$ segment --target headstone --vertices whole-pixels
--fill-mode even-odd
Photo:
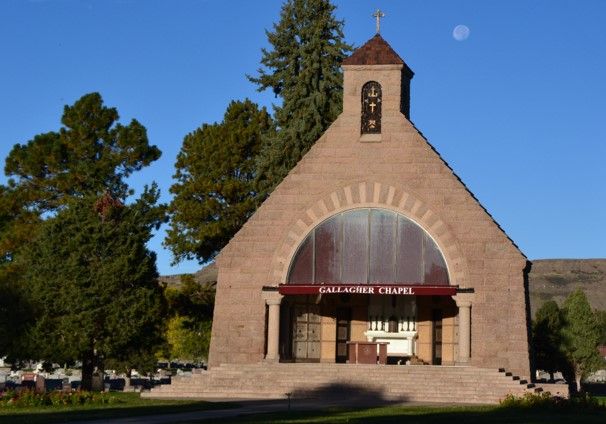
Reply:
[[[92,391],[96,391],[95,392],[104,390],[104,386],[103,375],[100,373],[94,373],[92,377],[92,382],[91,387]]]
[[[21,388],[23,389],[32,390],[36,390],[36,374],[32,372],[23,372],[21,375]]]

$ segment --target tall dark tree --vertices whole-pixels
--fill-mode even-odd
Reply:
[[[564,320],[563,335],[564,339],[565,353],[572,368],[576,384],[577,391],[581,391],[581,381],[590,373],[597,370],[603,364],[603,360],[600,356],[598,350],[601,335],[598,326],[598,322],[591,308],[584,292],[580,289],[575,289],[566,299],[563,305]]]
[[[606,346],[606,311],[604,310],[600,310],[596,309],[595,311],[594,309],[594,314],[596,317],[600,334],[600,345],[605,346]]]
[[[197,258],[201,263],[211,260],[227,243],[253,213],[260,202],[260,197],[254,187],[256,159],[262,147],[264,135],[272,133],[273,123],[268,113],[249,100],[232,102],[228,107],[221,123],[206,124],[186,136],[176,162],[176,183],[170,188],[175,197],[170,205],[171,223],[165,243],[172,251],[176,260]]]
[[[556,302],[551,300],[542,305],[537,311],[532,327],[533,343],[537,368],[550,373],[553,380],[553,373],[560,371],[565,372],[568,368],[568,364],[563,352],[563,346],[562,331],[564,324],[562,313]]]
[[[23,333],[27,331],[32,322],[32,318],[33,312],[25,292],[21,286],[11,279],[6,274],[0,275],[0,357],[7,356],[11,359],[18,355],[21,350],[21,337]]]
[[[117,245],[106,236],[110,226],[109,221],[95,224],[89,202],[101,197],[113,199],[122,206],[130,192],[125,178],[160,157],[159,148],[149,144],[145,128],[134,119],[127,125],[118,124],[119,117],[116,108],[106,107],[99,93],[90,93],[83,96],[71,106],[65,106],[59,130],[37,135],[27,143],[15,145],[6,160],[5,172],[9,179],[7,185],[0,187],[0,279],[12,290],[15,296],[27,296],[17,312],[25,307],[35,309],[27,315],[35,320],[31,328],[21,327],[18,333],[31,336],[20,341],[19,357],[54,359],[79,357],[86,360],[83,374],[90,377],[91,360],[81,352],[81,342],[94,332],[89,326],[98,324],[90,316],[100,313],[103,318],[110,306],[122,307],[122,318],[136,320],[141,308],[136,304],[124,304],[119,294],[114,302],[107,300],[117,292],[110,286],[120,279],[130,289],[155,279],[155,256],[143,249],[151,231],[166,215],[164,208],[156,205],[157,189],[147,190],[134,205],[124,206],[115,229],[124,232],[116,236]],[[126,336],[118,331],[115,335],[115,344],[123,344],[122,349],[113,351],[114,355],[139,354],[129,348],[138,342],[130,338],[128,346],[123,343]],[[101,330],[94,338],[94,349],[105,355],[111,342]],[[25,344],[36,336],[53,342]],[[114,251],[113,264],[107,257],[110,248]],[[141,302],[153,303],[158,301],[141,298]],[[100,293],[107,283],[108,294]],[[141,314],[139,324],[145,320],[146,314]],[[90,297],[78,297],[80,292]],[[136,327],[126,324],[124,329]]]
[[[28,344],[23,353],[27,358],[44,359],[57,362],[82,361],[82,387],[90,390],[94,368],[101,365],[102,358],[129,359],[138,360],[142,353],[151,352],[163,342],[165,307],[162,289],[158,284],[154,253],[145,247],[155,229],[164,221],[165,213],[162,206],[157,206],[158,191],[154,187],[144,192],[140,198],[130,205],[125,205],[108,193],[97,199],[85,198],[72,201],[54,217],[44,223],[38,238],[30,243],[19,261],[23,261],[24,279],[37,321],[27,334]]]
[[[0,186],[0,265],[10,265],[19,247],[31,239],[42,217],[48,217],[73,199],[99,195],[108,191],[114,196],[123,200],[129,193],[125,178],[159,158],[161,153],[157,147],[149,144],[145,128],[134,119],[126,126],[118,123],[119,115],[115,108],[106,107],[99,93],[91,93],[83,96],[71,106],[65,105],[61,121],[64,126],[58,130],[37,135],[25,144],[16,144],[6,158],[5,173],[9,178],[7,186]],[[7,269],[0,269],[0,274]]]
[[[161,153],[157,147],[149,145],[145,128],[137,121],[133,119],[128,126],[117,123],[119,116],[116,109],[105,107],[99,93],[91,93],[83,96],[72,106],[65,106],[61,121],[64,126],[57,132],[50,132],[38,135],[24,145],[16,144],[6,159],[5,172],[11,179],[10,184],[17,187],[26,202],[31,206],[43,211],[54,210],[74,197],[78,197],[110,191],[114,196],[123,197],[127,195],[127,186],[123,179],[159,158]]]
[[[336,19],[334,15],[335,8],[329,0],[288,0],[283,4],[279,22],[273,26],[273,31],[266,31],[271,48],[262,50],[262,67],[258,69],[258,76],[249,78],[261,90],[270,89],[283,101],[274,107],[278,132],[270,138],[259,160],[259,186],[269,192],[294,166],[335,119],[342,110],[342,73],[339,67],[351,48],[343,39],[343,22]]]

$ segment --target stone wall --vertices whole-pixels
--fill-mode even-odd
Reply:
[[[344,66],[344,111],[223,250],[217,260],[219,271],[210,356],[211,367],[226,362],[258,362],[264,358],[265,305],[261,297],[261,287],[285,283],[289,265],[299,244],[313,227],[337,212],[358,207],[377,207],[396,211],[415,221],[430,234],[442,251],[449,269],[451,284],[475,289],[472,311],[472,364],[484,367],[505,367],[520,375],[529,376],[528,341],[525,291],[523,273],[527,260],[416,128],[400,112],[400,82],[402,65],[381,65],[377,66]],[[383,89],[382,135],[360,137],[360,89],[369,80],[379,81]]]

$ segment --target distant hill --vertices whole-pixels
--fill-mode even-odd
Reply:
[[[198,283],[203,284],[213,283],[217,281],[217,269],[215,264],[211,263],[193,274],[195,279]],[[165,283],[170,286],[179,286],[182,274],[178,274],[176,275],[160,276],[159,279],[160,282]]]
[[[532,261],[533,264],[529,276],[529,286],[531,309],[533,315],[540,306],[548,300],[552,299],[561,305],[564,299],[578,287],[584,290],[592,307],[596,309],[606,310],[606,259],[542,259]]]
[[[564,299],[575,289],[579,287],[585,291],[593,308],[606,310],[606,259],[542,259],[532,261],[533,265],[529,277],[529,285],[531,308],[533,315],[540,306],[548,300],[553,299],[561,305]],[[201,283],[215,282],[217,278],[217,269],[214,262],[194,274],[194,278]],[[181,275],[161,276],[159,280],[171,285],[179,285]]]

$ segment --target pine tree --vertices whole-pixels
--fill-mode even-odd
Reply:
[[[0,186],[0,276],[9,273],[14,275],[19,273],[13,260],[18,250],[32,238],[44,217],[49,217],[72,200],[89,196],[98,196],[107,191],[123,201],[130,192],[124,179],[159,158],[161,153],[157,147],[149,144],[145,128],[134,119],[127,126],[118,123],[119,115],[115,108],[106,107],[99,93],[91,93],[83,96],[71,106],[65,105],[61,121],[64,126],[58,130],[37,135],[26,143],[15,145],[6,159],[5,173],[9,178],[7,186]]]
[[[26,295],[22,287],[5,274],[0,275],[0,357],[7,356],[12,359],[21,351],[21,336],[29,327],[32,323],[32,317],[33,313]]]
[[[147,313],[156,314],[153,319],[162,320],[158,304],[163,295],[156,287],[155,255],[145,249],[145,244],[154,228],[166,219],[165,207],[156,205],[158,195],[156,189],[146,190],[138,200],[108,221],[99,218],[99,213],[92,210],[91,199],[115,199],[116,205],[122,205],[131,192],[125,179],[161,156],[158,148],[149,144],[145,128],[134,119],[127,125],[120,124],[117,109],[106,107],[99,93],[90,93],[83,96],[71,106],[65,106],[60,130],[37,135],[27,143],[15,145],[6,159],[5,172],[9,179],[6,186],[0,186],[0,280],[10,289],[15,302],[6,305],[9,316],[14,317],[26,309],[31,320],[22,320],[13,345],[5,348],[17,352],[22,359],[47,359],[59,361],[78,358],[83,360],[84,387],[89,387],[93,361],[103,356],[112,355],[131,362],[135,356],[141,358],[152,341],[157,343],[156,328],[160,323],[147,320]],[[139,299],[129,298],[129,290],[139,290]],[[110,338],[105,331],[110,327],[115,330]],[[0,324],[0,333],[5,329],[4,319]]]
[[[186,136],[176,162],[176,182],[170,189],[174,196],[170,206],[171,221],[165,244],[170,247],[176,260],[197,258],[201,263],[211,260],[227,243],[253,213],[261,200],[254,185],[257,156],[262,148],[263,136],[273,132],[273,123],[268,113],[249,100],[231,102],[226,111],[222,123],[206,124]]]
[[[74,198],[79,198],[89,195],[99,195],[107,191],[123,199],[128,193],[128,187],[124,179],[159,158],[161,153],[157,147],[149,145],[145,128],[134,118],[127,127],[118,123],[119,116],[116,109],[104,106],[101,96],[97,93],[83,95],[73,106],[65,106],[61,121],[63,126],[60,130],[37,135],[24,145],[18,144],[13,147],[6,160],[5,173],[10,178],[9,184],[19,196],[21,201],[28,209],[44,213],[54,211]]]
[[[533,343],[537,368],[550,373],[552,379],[555,372],[568,370],[568,363],[562,352],[563,347],[562,332],[564,322],[561,311],[556,302],[551,300],[542,305],[537,311],[532,327]]]
[[[600,345],[605,346],[606,346],[606,311],[604,310],[599,310],[597,309],[593,311],[595,315],[598,323],[598,327],[600,332]]]
[[[598,350],[600,335],[598,323],[585,294],[581,289],[577,289],[568,296],[563,305],[563,311],[565,320],[563,330],[565,352],[572,367],[576,384],[577,391],[581,391],[581,380],[586,377],[590,373],[596,370],[602,365],[603,361],[599,354]]]
[[[274,118],[277,123],[278,131],[274,136],[270,136],[258,164],[259,169],[258,182],[260,188],[269,193],[294,166],[336,118],[342,109],[342,74],[340,68],[341,63],[351,49],[343,40],[343,22],[336,19],[333,15],[335,8],[329,0],[287,0],[282,6],[280,21],[273,26],[273,31],[265,31],[272,50],[262,49],[262,67],[258,69],[258,76],[249,78],[260,90],[271,89],[282,101],[280,106],[274,106]]]
[[[163,206],[156,206],[159,195],[156,188],[147,189],[138,200],[127,206],[107,194],[94,201],[88,197],[72,201],[54,217],[47,219],[42,226],[39,237],[31,242],[19,260],[23,262],[25,287],[37,321],[26,333],[27,346],[22,353],[24,358],[41,359],[62,363],[82,360],[82,389],[90,389],[94,367],[102,368],[102,358],[109,358],[124,362],[139,363],[142,356],[151,357],[154,350],[163,343],[165,308],[162,288],[158,285],[154,254],[145,245],[164,220]]]

